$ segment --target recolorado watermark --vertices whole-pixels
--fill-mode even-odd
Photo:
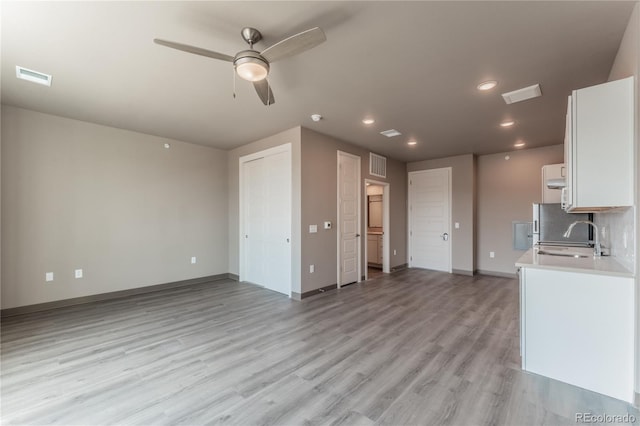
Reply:
[[[636,423],[637,418],[631,414],[618,414],[614,415],[604,414],[582,413],[575,413],[575,419],[576,423],[583,423],[588,424],[592,423],[607,424],[632,424]]]

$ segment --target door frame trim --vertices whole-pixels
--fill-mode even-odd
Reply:
[[[239,214],[238,218],[239,226],[238,225],[239,232],[238,236],[239,240],[239,272],[238,281],[242,282],[246,276],[246,266],[245,262],[246,250],[244,239],[243,237],[245,228],[245,213],[243,168],[244,164],[253,161],[276,154],[283,153],[289,153],[290,167],[292,164],[292,143],[285,143],[280,145],[239,157]],[[293,260],[292,237],[293,217],[292,210],[290,213],[290,223],[289,266],[291,270],[288,294],[291,298],[293,282]],[[293,205],[293,185],[290,181],[289,190],[289,194],[291,205]]]
[[[337,191],[336,198],[337,220],[336,219],[337,263],[337,288],[341,289],[341,243],[340,238],[341,234],[340,189],[340,157],[343,156],[357,160],[357,168],[358,182],[362,181],[362,169],[361,164],[362,160],[360,156],[349,153],[343,151],[337,150],[336,165],[336,187]],[[362,194],[357,195],[357,232],[360,236],[356,244],[357,250],[357,278],[356,282],[362,282],[362,276],[362,227],[361,206]],[[357,184],[357,190],[360,191],[361,185]]]
[[[452,274],[453,270],[452,268],[453,262],[452,254],[453,238],[451,229],[452,227],[452,210],[453,205],[452,192],[452,167],[442,167],[408,172],[407,185],[407,226],[407,263],[409,268],[413,268],[412,253],[412,246],[411,237],[412,227],[411,202],[412,200],[411,177],[423,173],[439,170],[446,170],[448,175],[448,195],[449,199],[448,208],[448,219],[449,249],[449,259],[448,272]]]
[[[367,198],[367,183],[383,187],[383,269],[383,273],[390,273],[390,238],[391,234],[390,227],[390,183],[371,179],[364,179],[364,217],[366,222],[368,215],[368,202],[366,202]],[[368,251],[367,244],[364,244],[364,259],[366,260],[367,268],[364,269],[364,275],[366,281],[368,279]],[[368,227],[365,223],[364,229],[368,229]]]

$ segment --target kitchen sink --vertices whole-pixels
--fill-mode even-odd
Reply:
[[[538,249],[537,254],[543,255],[558,256],[566,257],[581,258],[587,258],[594,256],[591,254],[586,254],[582,252],[573,251],[558,249],[560,250],[550,249],[544,249],[539,251]]]

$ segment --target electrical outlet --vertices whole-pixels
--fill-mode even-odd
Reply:
[[[52,272],[47,272],[45,275],[45,280],[46,282],[50,282],[54,281],[54,273]]]
[[[490,259],[491,258],[495,258],[495,252],[491,251],[489,254]]]
[[[314,273],[315,271],[315,265],[311,264],[310,266],[309,264],[309,271],[310,273]]]
[[[197,260],[195,256],[191,257],[191,264],[196,264]]]
[[[83,278],[83,270],[81,269],[76,269],[74,272],[74,276],[76,279]]]
[[[459,229],[460,227],[460,223],[456,222],[455,223],[455,229]]]
[[[394,256],[397,255],[397,252],[395,248],[393,251],[393,254]]]

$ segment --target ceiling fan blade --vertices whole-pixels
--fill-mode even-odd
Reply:
[[[321,28],[316,27],[289,37],[265,49],[261,54],[269,63],[295,55],[312,48],[320,44],[326,40],[326,36]]]
[[[258,95],[264,104],[265,105],[270,105],[276,102],[274,98],[273,93],[266,79],[261,80],[253,82],[254,87]]]
[[[212,51],[206,49],[175,42],[159,39],[154,39],[154,43],[161,45],[183,51],[199,55],[221,60],[229,62],[233,62],[234,58],[233,56],[228,55]]]

